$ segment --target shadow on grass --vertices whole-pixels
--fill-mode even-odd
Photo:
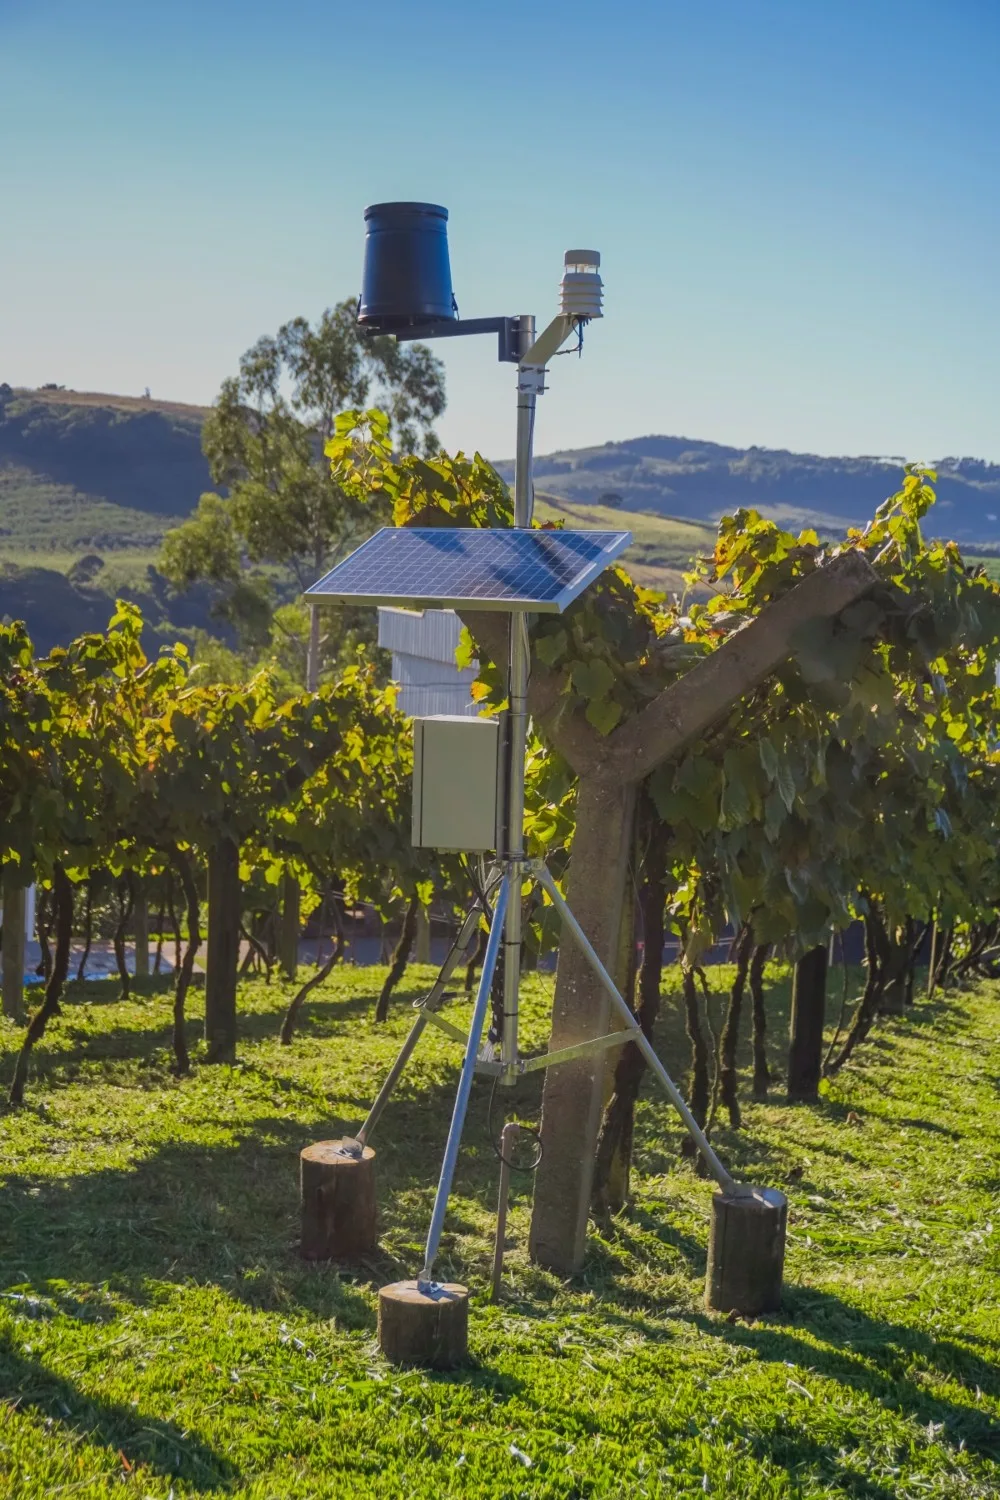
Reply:
[[[641,1260],[645,1243],[651,1235],[661,1244],[674,1250],[687,1273],[700,1277],[704,1275],[707,1263],[707,1246],[674,1226],[666,1219],[663,1212],[653,1212],[633,1203],[627,1213],[612,1217],[603,1225],[601,1238],[588,1242],[587,1262],[600,1261],[610,1273],[622,1251]],[[677,1305],[664,1302],[663,1306]]]
[[[253,1309],[294,1311],[368,1334],[375,1330],[368,1285],[414,1274],[454,1094],[455,1071],[444,1082],[394,1096],[377,1139],[380,1196],[401,1258],[380,1254],[351,1271],[302,1263],[297,1254],[297,1152],[308,1141],[356,1130],[360,1118],[326,1113],[313,1091],[316,1124],[275,1114],[239,1123],[240,1139],[224,1144],[170,1143],[139,1159],[132,1169],[105,1169],[73,1177],[12,1175],[0,1191],[0,1266],[44,1295],[59,1282],[105,1284],[141,1304],[162,1293],[163,1284],[210,1286]],[[614,1224],[613,1234],[593,1243],[585,1279],[601,1286],[600,1317],[662,1341],[675,1333],[652,1319],[668,1317],[693,1324],[700,1336],[751,1349],[760,1361],[801,1365],[923,1423],[942,1424],[949,1441],[994,1458],[1000,1442],[997,1426],[970,1405],[936,1397],[920,1383],[920,1370],[1000,1394],[1000,1371],[969,1348],[862,1312],[828,1293],[790,1288],[787,1320],[752,1325],[731,1324],[688,1310],[690,1277],[704,1274],[705,1245],[670,1225],[668,1204],[662,1215],[641,1208]],[[22,1355],[0,1344],[1,1387],[136,1458],[185,1475],[205,1489],[223,1487],[228,1472],[219,1457],[129,1409],[94,1402]],[[831,1449],[794,1430],[757,1438],[760,1454],[788,1466],[810,1465],[860,1500],[891,1500],[891,1491],[847,1471]],[[456,1191],[461,1198],[491,1212],[495,1196],[496,1161],[487,1136],[488,1088],[477,1084],[464,1138]],[[676,1252],[677,1280],[661,1274],[655,1291],[618,1282],[626,1258],[642,1258],[650,1234]],[[779,1180],[792,1154],[756,1139],[721,1130],[719,1140],[743,1172],[754,1167]],[[113,1032],[104,1046],[91,1034],[81,1035],[77,1061],[146,1053],[151,1035],[167,1045],[169,1017],[161,1029]],[[324,1037],[372,1003],[369,996],[313,1001],[303,1036]],[[643,1171],[675,1170],[677,1139],[643,1127],[637,1130]],[[515,1382],[484,1365],[434,1379],[487,1386],[501,1400],[517,1391]],[[275,1015],[251,1011],[240,1017],[245,1037],[274,1036]],[[477,1227],[456,1201],[448,1218],[448,1238]],[[537,1099],[537,1082],[509,1101],[518,1112]],[[550,1316],[551,1304],[518,1304],[524,1316]],[[820,1109],[841,1120],[848,1106],[825,1100]],[[52,1071],[66,1067],[67,1051],[51,1053]],[[287,1084],[267,1071],[273,1089]],[[174,1456],[189,1468],[168,1468]],[[355,1102],[340,1098],[341,1111]]]
[[[800,1368],[868,1397],[926,1428],[931,1423],[952,1447],[995,1461],[1000,1450],[1000,1423],[969,1404],[935,1395],[922,1382],[927,1377],[952,1381],[991,1396],[1000,1395],[1000,1366],[968,1347],[904,1324],[871,1316],[834,1295],[810,1288],[786,1287],[784,1313],[753,1323],[734,1322],[684,1307],[682,1299],[615,1285],[615,1274],[620,1268],[611,1247],[601,1246],[588,1254],[588,1272],[603,1280],[600,1321],[640,1333],[651,1342],[667,1342],[675,1332],[650,1318],[671,1318],[694,1327],[700,1336],[751,1351],[761,1362]],[[843,1468],[841,1453],[829,1445],[813,1442],[795,1427],[754,1438],[756,1456],[789,1467],[807,1464],[816,1475],[835,1480],[845,1493],[871,1500],[893,1500],[894,1491]],[[546,1308],[527,1302],[518,1304],[519,1316],[546,1317]],[[970,1336],[969,1344],[987,1342]]]
[[[105,1027],[99,1033],[78,1023],[81,1012],[122,1002],[119,983],[86,981],[81,985],[68,985],[61,1014],[32,1051],[31,1072],[37,1083],[73,1077],[92,1062],[158,1060],[157,1054],[172,1053],[172,1017],[165,1005],[153,1013],[154,1004],[170,1000],[173,989],[169,979],[147,979],[135,985],[130,1004],[147,1006],[155,1016],[154,1025]],[[380,985],[373,979],[371,993],[324,997],[322,989],[309,995],[294,1038],[324,1040],[340,1034],[344,1028],[359,1017],[372,1018]],[[278,1040],[284,1013],[284,1007],[276,1010],[243,1010],[239,1017],[240,1042],[251,1044]],[[189,1052],[194,1053],[203,1034],[203,976],[197,976],[188,997],[186,1035]],[[424,986],[409,987],[396,993],[394,1010],[409,1021],[413,1001],[427,992]]]
[[[797,1365],[877,1399],[881,1404],[921,1423],[941,1425],[949,1443],[995,1460],[1000,1448],[1000,1424],[974,1407],[936,1396],[921,1385],[920,1376],[924,1372],[994,1396],[1000,1395],[1000,1367],[960,1344],[907,1325],[872,1316],[833,1294],[811,1288],[785,1288],[785,1315],[754,1324],[732,1323],[703,1314],[682,1313],[703,1335],[751,1350],[760,1360]],[[807,1332],[820,1342],[818,1346],[801,1335]]]
[[[91,1006],[96,1007],[120,1003],[122,996],[120,980],[116,974],[104,979],[85,979],[81,981],[72,978],[67,981],[63,994],[62,1004],[66,1015],[79,1006]],[[138,1003],[154,1000],[171,994],[173,989],[173,976],[162,974],[138,978],[130,976],[131,1000]]]
[[[107,1317],[103,1303],[88,1304],[81,1286],[99,1286],[139,1307],[163,1297],[165,1285],[211,1287],[251,1309],[298,1314],[371,1337],[377,1323],[369,1292],[373,1286],[414,1274],[422,1257],[423,1213],[414,1210],[414,1194],[427,1197],[428,1215],[454,1082],[411,1097],[397,1097],[386,1117],[386,1145],[379,1158],[380,1197],[396,1237],[419,1215],[421,1235],[403,1249],[413,1262],[407,1265],[381,1249],[363,1264],[349,1267],[302,1261],[297,1252],[298,1211],[297,1154],[311,1139],[348,1134],[353,1122],[329,1116],[318,1129],[281,1116],[266,1116],[241,1124],[242,1138],[231,1144],[170,1143],[137,1161],[133,1169],[106,1169],[59,1178],[21,1174],[8,1176],[0,1191],[0,1283],[19,1287],[3,1305],[31,1317]],[[163,1421],[91,1397],[0,1340],[0,1395],[27,1405],[158,1472],[184,1478],[203,1491],[229,1487],[234,1471],[212,1450]],[[457,1192],[485,1204],[493,1199],[495,1157],[484,1135],[487,1101],[484,1089],[471,1109]],[[483,1363],[453,1377],[490,1390],[499,1402],[520,1393],[520,1383]],[[454,1200],[442,1254],[456,1235],[477,1228]],[[441,1142],[428,1147],[428,1133],[441,1125]]]
[[[842,1452],[830,1443],[820,1443],[798,1432],[773,1433],[768,1439],[758,1437],[750,1441],[751,1450],[756,1458],[777,1465],[798,1477],[806,1474],[831,1486],[822,1493],[851,1496],[853,1500],[898,1500],[899,1490],[886,1488],[882,1483],[845,1466]],[[791,1494],[803,1493],[794,1489]]]
[[[221,1143],[169,1142],[140,1157],[131,1169],[108,1168],[66,1176],[9,1174],[0,1187],[0,1279],[5,1268],[43,1293],[50,1282],[103,1283],[139,1302],[146,1300],[149,1280],[216,1284],[228,1294],[257,1307],[300,1308],[318,1317],[335,1317],[353,1327],[373,1327],[373,1316],[367,1303],[333,1267],[305,1264],[297,1254],[299,1219],[298,1152],[310,1142],[350,1135],[359,1127],[360,1115],[341,1115],[309,1091],[314,1121],[274,1113],[238,1123],[238,1139]],[[378,1254],[358,1279],[385,1280],[387,1267],[400,1275],[416,1274],[425,1226],[422,1199],[429,1214],[457,1080],[453,1075],[414,1094],[401,1090],[390,1102],[377,1135],[379,1198],[389,1239],[413,1239],[413,1265]],[[469,1109],[443,1251],[457,1234],[476,1233],[478,1225],[462,1208],[462,1199],[489,1213],[494,1209],[498,1165],[488,1133],[488,1088],[479,1083]],[[509,1106],[523,1113],[537,1105],[537,1079],[515,1087]],[[269,1077],[272,1088],[283,1088],[282,1081]]]
[[[135,1408],[91,1397],[14,1346],[10,1338],[0,1338],[0,1398],[22,1411],[33,1410],[49,1420],[64,1424],[77,1434],[83,1434],[90,1442],[106,1446],[113,1453],[123,1453],[133,1468],[140,1466],[172,1479],[182,1479],[197,1485],[199,1492],[229,1489],[236,1473],[232,1465],[210,1447],[173,1424]]]

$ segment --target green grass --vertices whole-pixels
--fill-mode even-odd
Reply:
[[[472,1287],[471,1367],[447,1376],[394,1370],[381,1360],[375,1338],[376,1287],[417,1271],[458,1063],[451,1042],[427,1037],[376,1135],[382,1229],[380,1256],[355,1269],[305,1266],[297,1256],[297,1152],[307,1142],[355,1129],[408,1024],[402,997],[385,1029],[374,1026],[371,1010],[384,970],[346,970],[311,998],[303,1032],[290,1050],[274,1040],[285,991],[256,982],[243,986],[241,1063],[233,1069],[201,1066],[180,1082],[169,1074],[169,995],[156,989],[123,1005],[111,985],[90,985],[70,999],[40,1048],[26,1108],[0,1118],[0,1495],[6,1500],[101,1496],[338,1497],[696,1497],[983,1497],[1000,1495],[1000,1335],[996,1198],[1000,1177],[1000,991],[991,984],[884,1024],[816,1109],[747,1104],[743,1132],[717,1131],[719,1148],[740,1174],[787,1189],[792,1200],[784,1312],[749,1324],[706,1314],[701,1303],[711,1186],[678,1162],[676,1121],[652,1095],[640,1107],[634,1208],[592,1236],[584,1274],[569,1284],[530,1266],[525,1253],[529,1187],[518,1180],[503,1303],[486,1303],[496,1163],[487,1138],[486,1085],[476,1084],[439,1270]],[[660,1042],[669,1064],[681,1071],[685,1053],[676,997],[670,995]],[[548,981],[528,982],[528,1040],[541,1041]],[[777,970],[770,998],[777,1069],[788,984]],[[2,1022],[0,1063],[6,1078],[20,1032]],[[538,1087],[524,1082],[519,1110],[537,1109]]]

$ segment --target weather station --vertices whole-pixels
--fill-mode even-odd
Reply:
[[[365,330],[403,340],[496,334],[499,360],[517,365],[517,398],[513,528],[384,528],[309,589],[310,601],[502,612],[508,616],[508,708],[500,719],[440,717],[414,720],[413,842],[421,847],[462,851],[482,858],[474,901],[430,991],[416,1003],[413,1025],[363,1125],[352,1140],[323,1143],[326,1170],[340,1181],[332,1196],[345,1206],[363,1202],[374,1241],[373,1153],[369,1140],[425,1028],[434,1025],[465,1048],[419,1277],[380,1290],[379,1335],[382,1352],[392,1360],[442,1366],[460,1362],[467,1352],[468,1288],[436,1279],[435,1269],[472,1086],[477,1074],[492,1078],[494,1086],[512,1086],[521,1076],[633,1041],[682,1120],[712,1176],[729,1197],[760,1193],[736,1184],[715,1153],[544,863],[526,856],[523,832],[530,662],[529,625],[532,615],[563,612],[632,542],[628,531],[534,529],[532,468],[536,401],[546,388],[547,365],[573,335],[582,349],[584,329],[603,315],[600,255],[578,248],[566,252],[558,313],[539,335],[532,315],[460,319],[452,287],[445,208],[425,203],[384,203],[365,210],[367,234],[358,321]],[[523,892],[533,883],[540,886],[610,1000],[618,1028],[569,1047],[524,1056],[518,1038]],[[485,922],[489,936],[467,1033],[441,1013],[449,980]],[[502,1268],[510,1144],[521,1127],[511,1123],[500,1135],[501,1182],[493,1286],[496,1295]],[[774,1204],[782,1226],[784,1204]],[[493,996],[493,1023],[486,1034]]]

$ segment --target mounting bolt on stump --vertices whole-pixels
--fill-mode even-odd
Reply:
[[[432,1282],[427,1284],[411,1280],[391,1284],[379,1290],[378,1335],[381,1352],[390,1362],[436,1369],[452,1368],[467,1361],[469,1291],[461,1284]]]
[[[309,1260],[349,1260],[371,1253],[377,1248],[377,1214],[374,1171],[375,1151],[351,1139],[318,1142],[306,1147],[300,1153],[301,1225],[300,1255]]]
[[[738,1313],[749,1316],[779,1310],[781,1302],[787,1219],[787,1197],[776,1189],[745,1188],[732,1192],[718,1192],[713,1196],[705,1298],[707,1307],[713,1311]]]

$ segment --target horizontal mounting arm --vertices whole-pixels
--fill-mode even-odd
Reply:
[[[472,336],[491,333],[498,334],[498,360],[502,362],[519,363],[520,321],[519,317],[494,317],[474,319],[443,319],[394,331],[392,335],[399,342],[426,340],[438,338]]]
[[[559,314],[554,318],[520,359],[520,363],[525,366],[544,368],[577,326],[579,319],[565,314]]]
[[[441,319],[396,330],[372,330],[373,336],[383,336],[387,333],[399,342],[470,336],[492,333],[498,334],[498,360],[543,369],[578,325],[579,319],[560,313],[547,326],[527,351],[522,353],[520,346],[522,319],[518,317],[500,317],[469,319]]]

